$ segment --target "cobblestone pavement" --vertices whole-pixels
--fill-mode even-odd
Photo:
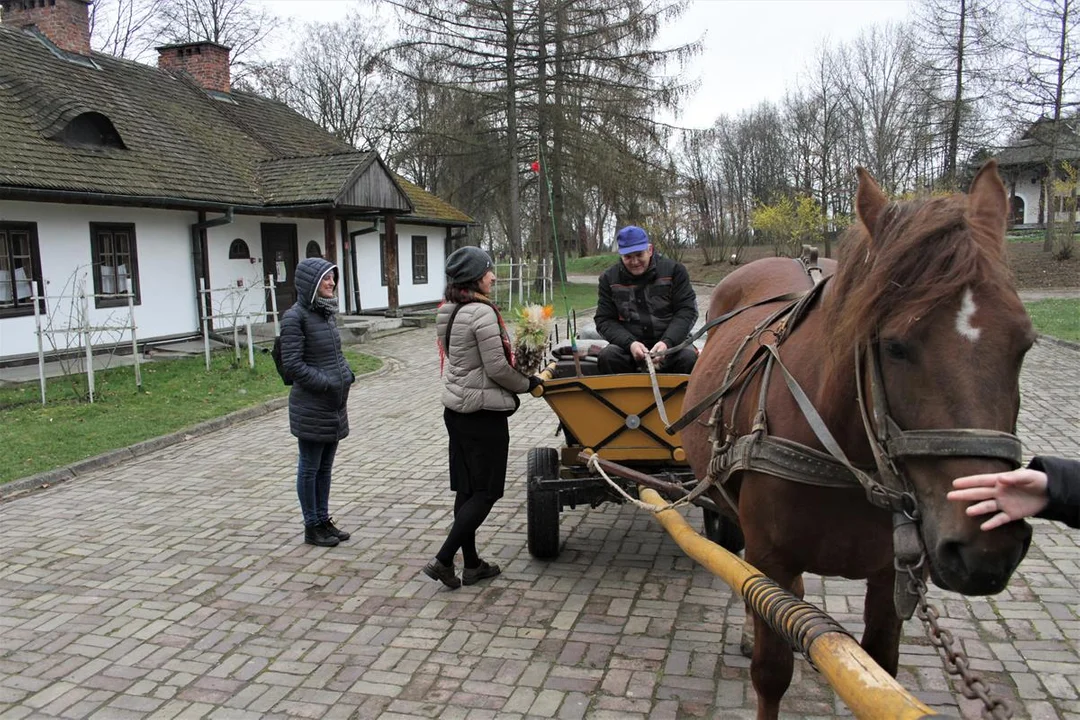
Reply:
[[[430,328],[386,337],[364,348],[388,358],[388,372],[360,380],[350,399],[352,435],[339,447],[331,502],[334,519],[354,537],[336,549],[304,546],[294,486],[295,448],[283,410],[0,505],[0,717],[181,718],[752,718],[756,701],[738,645],[744,608],[723,583],[687,559],[654,521],[628,506],[566,511],[562,517],[563,552],[556,562],[534,561],[525,550],[525,455],[531,446],[558,446],[553,415],[542,400],[527,398],[513,419],[509,487],[480,534],[482,553],[505,569],[500,578],[451,592],[419,573],[443,539],[452,510],[438,392],[438,367]],[[1006,591],[992,598],[967,598],[933,589],[944,620],[994,690],[1012,701],[1017,717],[1080,719],[1080,533],[1037,520],[1034,545]],[[1021,431],[1027,451],[1080,456],[1080,353],[1046,341],[1034,348],[1024,367]],[[974,719],[979,707],[962,698],[944,672],[917,619],[905,624],[899,681],[939,712]],[[785,718],[825,718],[849,714],[823,680],[800,658],[783,706]],[[861,629],[861,584],[810,576],[806,596],[857,634]]]

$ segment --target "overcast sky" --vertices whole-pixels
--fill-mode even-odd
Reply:
[[[684,127],[707,127],[722,113],[735,114],[753,107],[764,100],[778,101],[822,44],[851,40],[872,24],[907,19],[912,0],[693,0],[681,19],[662,33],[661,45],[670,46],[702,38],[704,50],[688,69],[688,74],[701,82],[700,87],[674,122]],[[343,19],[350,9],[359,5],[358,0],[252,0],[280,17],[301,21],[329,21]]]

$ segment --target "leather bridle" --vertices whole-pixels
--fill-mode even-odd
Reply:
[[[876,471],[856,466],[847,457],[807,395],[780,358],[779,347],[798,325],[828,281],[827,277],[781,311],[770,315],[745,341],[735,355],[736,359],[752,338],[759,338],[760,346],[741,371],[733,374],[734,358],[722,385],[668,428],[670,433],[686,426],[711,405],[712,455],[703,485],[714,486],[737,513],[737,507],[723,485],[735,472],[751,470],[817,486],[836,487],[862,486],[870,505],[892,512],[894,560],[897,572],[894,596],[899,617],[911,618],[917,598],[906,578],[914,572],[925,573],[926,550],[917,526],[922,517],[914,488],[897,464],[910,457],[968,457],[1000,459],[1015,468],[1021,465],[1021,443],[1014,433],[974,428],[903,430],[890,414],[882,375],[877,336],[854,350],[857,396],[866,436],[873,455]],[[765,409],[768,383],[776,367],[812,430],[828,454],[768,433]],[[724,398],[737,390],[736,406],[749,379],[760,370],[762,377],[754,426],[749,434],[735,437],[720,419]],[[773,342],[760,342],[766,332],[775,337]],[[768,329],[779,320],[779,330]],[[865,395],[868,375],[869,399]]]

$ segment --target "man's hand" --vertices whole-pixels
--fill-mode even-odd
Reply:
[[[1046,473],[1034,470],[1023,468],[1008,472],[977,475],[958,478],[953,481],[954,490],[946,495],[950,501],[973,503],[964,510],[968,516],[991,515],[980,526],[982,530],[990,530],[1010,522],[1035,515],[1045,508],[1048,503]]]
[[[653,356],[654,367],[660,367],[666,358],[661,354],[669,348],[664,341],[658,341],[653,347],[650,352]]]
[[[639,362],[644,362],[645,356],[649,351],[643,343],[639,341],[634,341],[630,346],[630,353],[635,360]]]

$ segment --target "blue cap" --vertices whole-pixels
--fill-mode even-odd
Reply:
[[[617,240],[618,252],[623,255],[644,251],[648,249],[650,242],[646,232],[640,227],[631,225],[625,227],[618,231]]]

